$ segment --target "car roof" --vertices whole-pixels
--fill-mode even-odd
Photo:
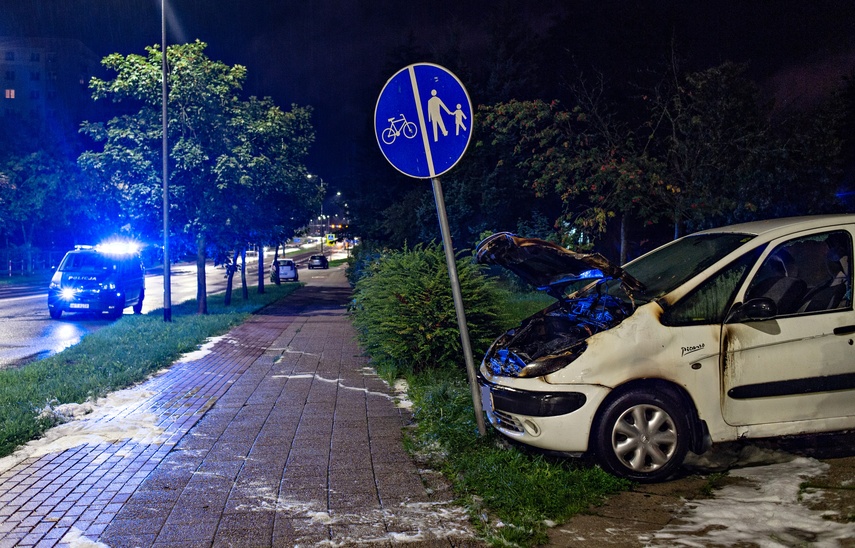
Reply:
[[[779,233],[784,234],[817,228],[830,227],[855,223],[855,214],[836,214],[832,215],[818,215],[780,218],[748,222],[700,231],[693,234],[741,233],[774,237]]]

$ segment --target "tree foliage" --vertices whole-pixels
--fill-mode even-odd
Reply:
[[[498,105],[489,111],[486,120],[496,133],[495,141],[510,141],[514,143],[512,161],[526,173],[531,186],[539,196],[555,195],[560,198],[564,209],[555,224],[565,242],[581,246],[590,237],[605,231],[611,218],[633,216],[650,220],[657,219],[659,202],[664,188],[657,160],[638,144],[639,138],[636,132],[619,123],[590,94],[574,108],[566,109],[558,101],[514,101]]]
[[[281,241],[307,222],[319,196],[310,185],[304,162],[314,138],[310,108],[293,105],[291,111],[283,111],[268,98],[240,97],[247,70],[241,65],[230,66],[205,56],[206,43],[199,42],[170,46],[167,51],[169,174],[170,227],[177,227],[188,247],[196,247],[199,313],[207,312],[203,262],[210,254],[229,249],[244,249],[248,243],[263,244]],[[79,163],[87,173],[100,179],[108,191],[116,193],[128,217],[143,234],[155,235],[162,215],[161,122],[161,50],[156,46],[146,48],[146,55],[108,55],[102,63],[116,75],[111,81],[93,78],[90,85],[95,99],[126,103],[127,113],[105,122],[86,122],[81,130],[103,146],[80,156]]]
[[[564,208],[555,225],[565,241],[579,246],[605,233],[612,219],[621,220],[621,260],[626,259],[626,228],[628,219],[646,226],[666,219],[673,223],[675,236],[685,228],[698,229],[727,223],[792,214],[818,213],[835,209],[841,142],[841,126],[846,110],[840,100],[776,121],[742,64],[725,63],[711,69],[682,75],[676,68],[659,85],[638,94],[636,103],[626,102],[620,112],[603,98],[604,82],[588,88],[580,78],[573,90],[574,104],[568,109],[557,101],[510,101],[482,108],[483,122],[492,132],[492,143],[514,144],[502,161],[523,169],[529,184],[539,196],[558,195]]]

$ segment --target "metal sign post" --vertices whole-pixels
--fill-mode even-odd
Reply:
[[[413,178],[432,179],[433,188],[460,335],[478,430],[481,435],[485,435],[485,424],[467,324],[443,195],[439,176],[452,168],[460,160],[468,145],[472,132],[472,106],[464,86],[450,71],[437,65],[423,63],[407,66],[391,77],[382,90],[375,108],[375,134],[382,153],[395,168]]]

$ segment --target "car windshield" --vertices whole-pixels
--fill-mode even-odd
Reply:
[[[666,294],[675,289],[745,243],[753,239],[755,235],[740,233],[720,233],[688,236],[656,250],[624,266],[624,270],[644,284],[643,298],[648,301]]]
[[[740,233],[719,233],[688,236],[660,248],[625,265],[622,269],[644,285],[644,290],[633,295],[636,301],[648,302],[672,291],[745,243],[753,239],[755,235]],[[624,295],[619,280],[609,280],[607,292],[617,297]]]

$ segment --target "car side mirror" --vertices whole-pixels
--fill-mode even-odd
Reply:
[[[778,312],[776,303],[771,299],[767,297],[759,297],[748,301],[739,306],[734,307],[728,315],[725,323],[735,323],[755,321],[764,321],[776,317]]]

